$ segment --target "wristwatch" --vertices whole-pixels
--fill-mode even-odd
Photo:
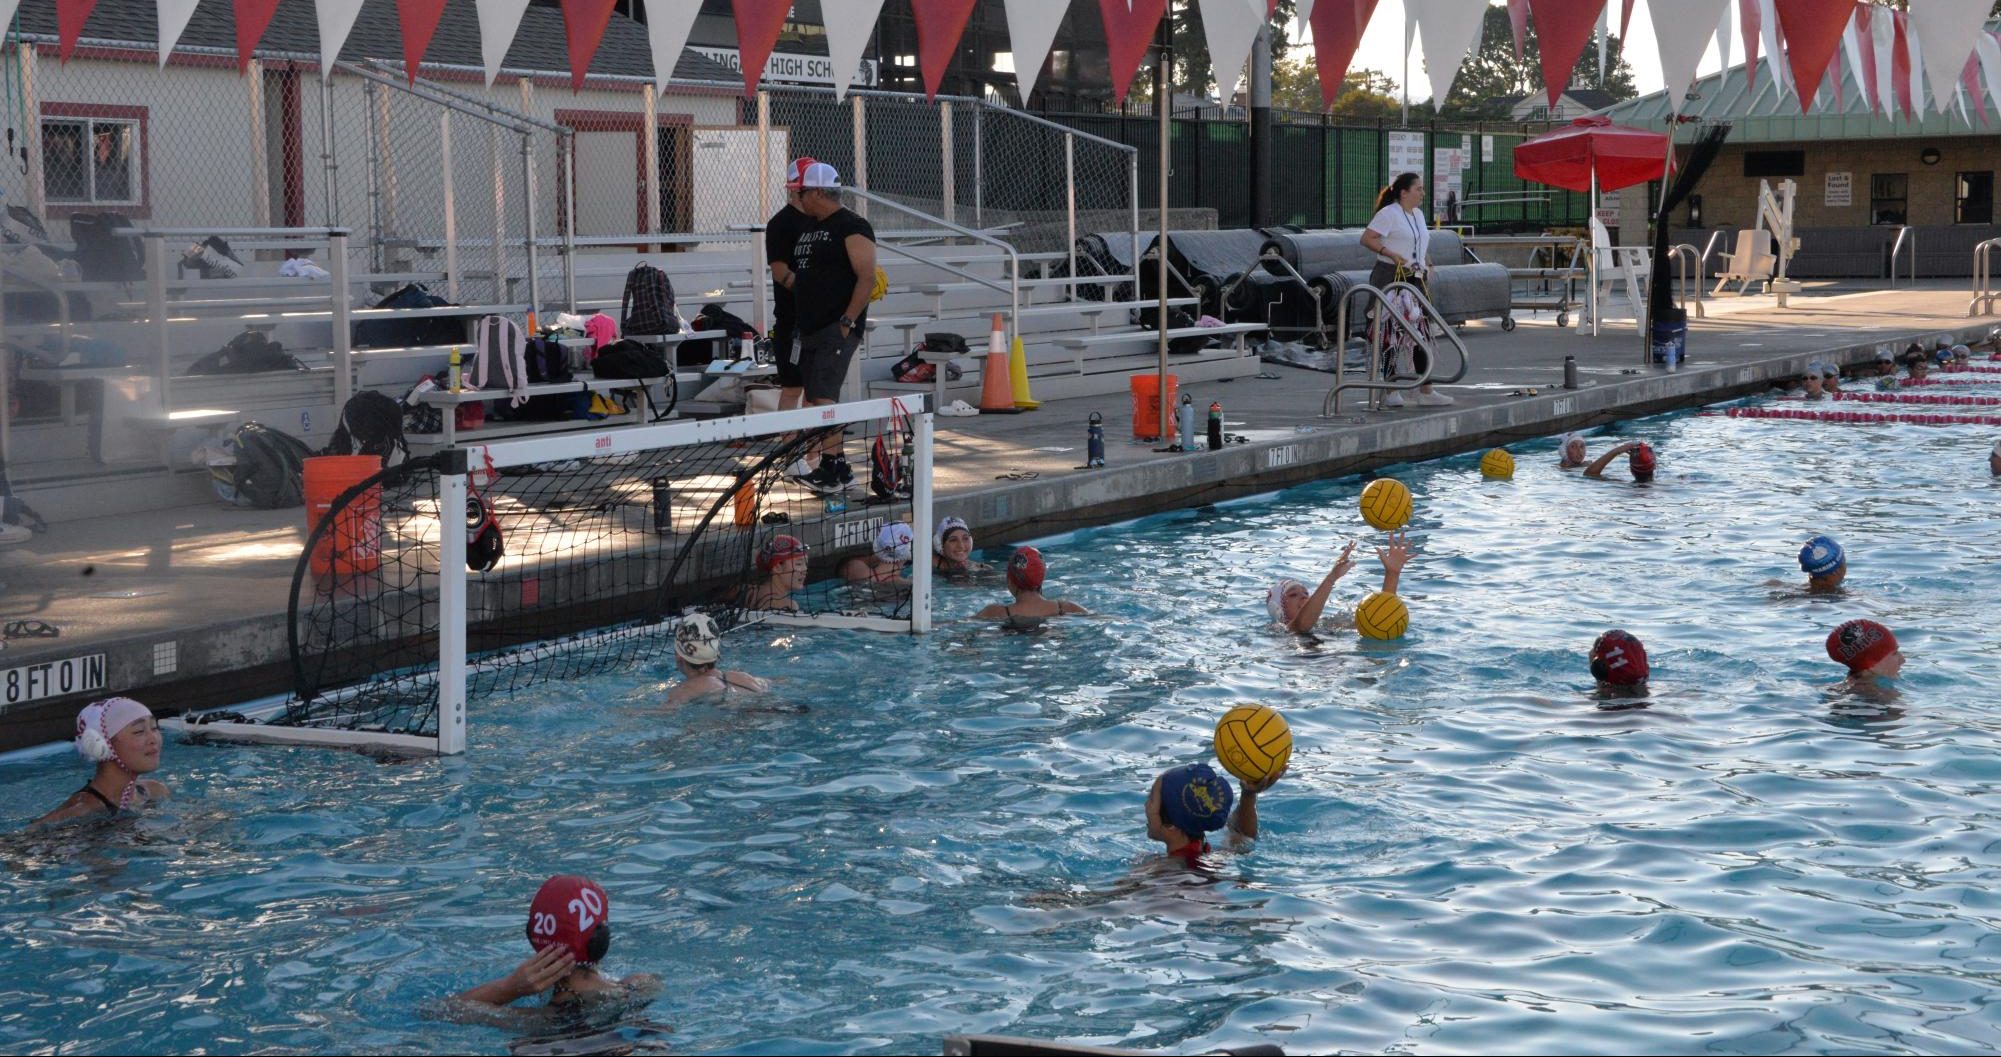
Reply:
[[[855,327],[855,322],[851,317],[843,316],[838,321],[842,328],[848,330],[853,330]]]

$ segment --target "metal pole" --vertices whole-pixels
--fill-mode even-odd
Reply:
[[[524,130],[520,133],[521,147],[521,162],[524,179],[524,212],[526,261],[529,293],[528,328],[532,333],[536,328],[536,314],[542,306],[537,240],[536,212],[537,208],[537,183],[534,166],[533,136]]]
[[[955,168],[952,106],[949,100],[939,102],[940,118],[940,141],[942,218],[957,224],[956,207]]]
[[[757,97],[758,164],[756,179],[756,193],[757,213],[754,221],[761,223],[775,212],[770,203],[769,184],[772,173],[770,100],[768,91],[760,89]]]
[[[1139,229],[1140,212],[1139,199],[1139,152],[1135,151],[1128,155],[1129,183],[1130,227],[1132,246],[1131,256],[1134,280],[1133,295],[1136,299],[1138,295],[1138,277],[1141,264],[1140,250],[1141,240]]]
[[[646,203],[644,219],[648,233],[661,231],[662,215],[660,205],[659,164],[658,103],[655,85],[648,83],[642,87],[642,102],[643,120],[642,149],[643,185]],[[576,189],[574,177],[574,152],[572,152],[570,199],[574,200]]]
[[[1409,72],[1409,55],[1412,44],[1410,33],[1411,17],[1407,12],[1402,42],[1403,60],[1403,70],[1400,87],[1401,103],[1401,126],[1409,127],[1409,99],[1408,94]]]
[[[493,291],[491,303],[502,303],[506,301],[506,269],[504,251],[505,182],[501,143],[501,128],[490,124],[488,128],[492,179],[494,189],[490,243]]]
[[[440,159],[442,180],[447,298],[455,303],[461,303],[458,234],[457,230],[451,128],[451,111],[440,110]]]
[[[982,133],[983,122],[983,105],[976,101],[972,106],[971,114],[973,123],[974,172],[975,181],[974,192],[975,218],[973,227],[984,229],[983,212],[983,199],[984,195]]]
[[[866,193],[869,189],[868,145],[867,122],[863,96],[856,94],[851,96],[853,116],[852,121],[852,136],[854,160],[853,185]],[[857,202],[857,211],[864,219],[869,216],[869,202],[864,198]]]
[[[574,131],[566,131],[558,136],[558,150],[565,160],[564,175],[567,191],[563,198],[565,215],[563,219],[563,274],[566,306],[571,313],[576,313],[575,273],[576,269],[576,207],[577,191],[576,166],[577,144]],[[657,227],[657,195],[649,199],[654,202],[654,219]]]
[[[157,359],[159,394],[162,414],[170,414],[172,410],[170,386],[171,372],[171,349],[165,291],[165,280],[167,264],[164,236],[150,235],[145,237],[148,311],[154,331]]]
[[[465,742],[466,613],[467,590],[466,534],[459,530],[468,495],[467,475],[462,464],[455,471],[438,476],[440,519],[439,559],[440,563],[439,589],[438,750],[442,756],[463,753]]]
[[[913,535],[922,534],[924,538],[930,538],[933,521],[933,411],[927,406],[921,413],[912,416],[913,445],[912,518]],[[912,568],[912,632],[923,633],[931,630],[931,601],[932,573],[931,562],[919,555]],[[928,404],[929,397],[919,397]]]
[[[265,144],[265,109],[263,69],[261,60],[252,58],[244,71],[247,102],[247,122],[253,226],[271,227],[271,200],[267,150]]]
[[[39,115],[39,94],[37,90],[37,48],[33,46],[22,46],[17,37],[15,54],[19,69],[23,113]],[[31,162],[27,174],[27,198],[32,211],[38,216],[47,216],[43,165]],[[23,146],[28,152],[27,157],[38,161],[43,158],[41,124],[38,119],[27,121]]]
[[[334,88],[330,78],[322,81],[321,118],[323,186],[323,223],[330,225],[341,223],[338,206],[338,167],[332,114],[335,98]]]
[[[393,136],[393,101],[391,92],[378,87],[374,97],[374,119],[379,127],[377,135],[379,170],[380,174],[382,233],[384,237],[393,237],[400,231],[399,210],[399,185]]]
[[[1155,246],[1157,258],[1157,391],[1159,436],[1163,443],[1169,435],[1169,402],[1166,382],[1169,342],[1168,229],[1171,125],[1170,120],[1169,75],[1172,41],[1172,11],[1169,7],[1162,15],[1153,81],[1155,111],[1158,139],[1158,174],[1159,236]]]
[[[332,282],[331,317],[335,373],[335,395],[336,413],[345,408],[353,390],[353,370],[348,282],[347,237],[343,232],[329,237],[329,269]]]
[[[1271,222],[1273,189],[1271,175],[1272,145],[1271,100],[1271,25],[1268,21],[1260,27],[1252,52],[1249,92],[1250,104],[1250,222],[1252,227],[1263,227]]]
[[[380,184],[381,146],[379,142],[381,131],[373,116],[376,112],[376,97],[380,89],[372,80],[364,85],[365,100],[368,114],[366,121],[368,133],[367,193],[370,207],[370,270],[374,272],[384,271],[381,247],[384,232]]]
[[[1075,136],[1067,133],[1064,137],[1066,176],[1066,190],[1067,248],[1069,269],[1067,273],[1073,280],[1077,278],[1077,204],[1075,158]],[[1069,289],[1068,301],[1077,299],[1080,288],[1073,282]]]

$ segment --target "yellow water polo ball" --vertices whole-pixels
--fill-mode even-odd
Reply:
[[[1407,524],[1412,516],[1412,503],[1408,488],[1402,482],[1384,477],[1370,482],[1361,493],[1359,504],[1362,516],[1369,525],[1380,530],[1396,530]]]
[[[1254,784],[1261,783],[1287,763],[1293,746],[1293,738],[1288,724],[1277,711],[1265,705],[1245,704],[1230,709],[1217,723],[1214,739],[1215,751],[1224,768],[1239,779]]]
[[[1379,640],[1391,640],[1401,637],[1407,629],[1409,622],[1409,613],[1406,605],[1397,595],[1378,591],[1358,603],[1355,613],[1356,626],[1363,636]]]
[[[1510,452],[1502,448],[1494,448],[1484,453],[1480,461],[1480,469],[1484,478],[1504,480],[1511,479],[1515,469],[1515,461]]]

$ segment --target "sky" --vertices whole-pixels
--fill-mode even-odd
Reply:
[[[1350,69],[1377,69],[1401,84],[1404,68],[1400,52],[1406,15],[1404,0],[1381,0],[1365,33]],[[1651,3],[1670,3],[1674,0],[1638,0],[1632,16],[1625,54],[1641,93],[1657,92],[1662,86],[1657,49],[1648,8]],[[1409,67],[1411,101],[1417,101],[1430,96],[1429,80],[1423,71],[1420,35],[1414,32]],[[1698,76],[1714,72],[1721,67],[1713,42],[1698,71]],[[1619,15],[1619,0],[1608,0],[1615,34]],[[1742,48],[1733,31],[1733,50],[1741,62]],[[1300,36],[1296,25],[1294,37]],[[1588,53],[1596,56],[1594,47]]]

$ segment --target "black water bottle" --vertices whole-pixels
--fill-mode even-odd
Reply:
[[[1207,439],[1209,450],[1218,452],[1223,446],[1223,416],[1220,402],[1212,402],[1209,408],[1207,423]]]
[[[1574,355],[1566,355],[1563,365],[1563,388],[1567,390],[1574,390],[1579,387],[1578,376],[1578,369]]]
[[[1097,412],[1091,412],[1088,419],[1087,438],[1087,467],[1105,467],[1105,447],[1102,415]]]
[[[652,500],[653,530],[658,535],[672,535],[671,496],[671,481],[666,478],[658,478],[652,481]]]

